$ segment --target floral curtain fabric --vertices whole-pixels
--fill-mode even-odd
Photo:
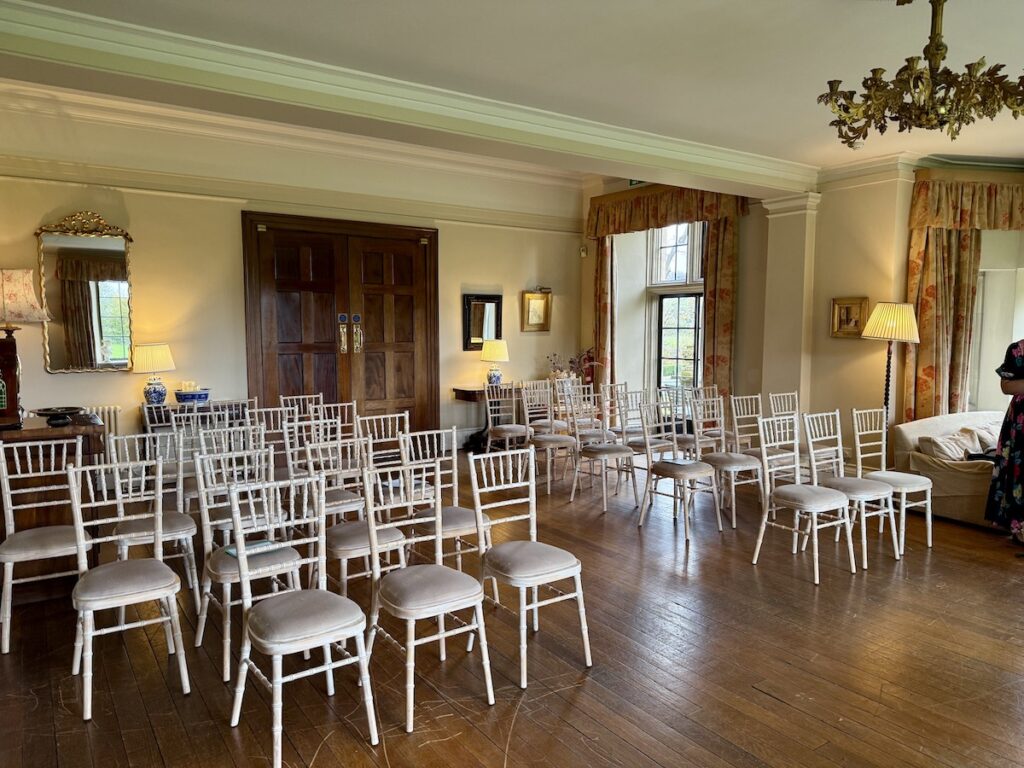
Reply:
[[[720,394],[726,397],[732,393],[732,362],[734,327],[736,307],[737,255],[738,251],[737,220],[733,217],[708,221],[703,258],[704,292],[704,331],[703,380],[704,386],[716,385]]]
[[[612,237],[607,236],[597,239],[597,257],[594,292],[594,379],[595,385],[609,384],[615,381],[614,358],[615,316],[615,281]]]

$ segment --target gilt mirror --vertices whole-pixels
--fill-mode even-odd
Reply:
[[[131,296],[129,253],[131,238],[127,231],[109,224],[95,212],[83,211],[68,216],[59,222],[40,227],[36,232],[38,242],[41,303],[51,319],[42,325],[46,371],[52,373],[92,371],[129,371],[132,365]]]
[[[502,314],[502,296],[498,294],[463,294],[463,350],[481,350],[485,340],[493,340],[502,338],[501,318]]]

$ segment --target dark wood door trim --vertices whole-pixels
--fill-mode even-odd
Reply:
[[[424,250],[426,257],[426,293],[428,301],[427,324],[428,361],[427,370],[416,372],[425,376],[430,397],[426,405],[429,423],[435,427],[439,426],[440,401],[439,380],[438,233],[435,229],[249,211],[241,211],[243,238],[243,266],[245,290],[245,316],[247,359],[247,380],[249,396],[261,396],[265,389],[262,340],[260,255],[258,234],[261,227],[319,233],[342,236],[416,240]]]

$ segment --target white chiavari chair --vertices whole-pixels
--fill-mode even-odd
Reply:
[[[194,456],[201,451],[200,435],[203,431],[224,429],[228,428],[228,413],[224,411],[211,411],[179,410],[171,413],[172,430],[180,438],[180,458],[178,470],[183,477],[183,511],[189,514],[192,502],[198,495],[196,480],[197,470],[194,463]]]
[[[230,534],[232,524],[229,489],[235,485],[267,482],[274,479],[274,448],[265,449],[196,457],[200,515],[204,557],[201,591],[201,606],[196,629],[195,646],[200,647],[203,642],[210,606],[217,608],[221,612],[222,648],[222,676],[225,683],[231,679],[231,607],[241,604],[240,598],[233,595],[233,587],[239,581],[238,560],[228,546],[217,547],[214,534],[219,530],[227,538]],[[298,569],[295,563],[300,557],[297,551],[277,550],[264,556],[254,556],[254,560],[259,559],[259,566],[286,576],[290,581],[298,579]],[[220,599],[214,595],[214,586],[220,586]]]
[[[570,502],[574,501],[576,490],[580,482],[581,470],[585,464],[588,468],[586,472],[592,480],[596,477],[600,480],[602,491],[602,510],[607,513],[608,475],[610,470],[616,474],[616,494],[620,490],[622,478],[624,474],[632,482],[635,505],[639,506],[640,502],[636,480],[633,448],[615,441],[616,436],[601,425],[602,406],[589,385],[590,389],[582,392],[574,391],[569,398],[569,420],[571,433],[576,442],[576,451],[573,462],[573,475]],[[613,462],[614,466],[610,468],[608,462]]]
[[[547,495],[551,493],[552,474],[554,457],[560,450],[565,453],[564,466],[575,460],[577,442],[575,436],[563,433],[568,427],[568,421],[556,419],[555,415],[552,388],[547,389],[521,390],[523,411],[527,422],[531,427],[532,433],[529,437],[529,444],[533,445],[538,452],[543,452],[546,462],[546,478]]]
[[[354,512],[361,515],[364,508],[361,485],[363,468],[367,461],[367,440],[360,438],[338,438],[320,442],[309,442],[302,448],[306,465],[304,476],[323,475],[325,479],[325,502],[329,525],[348,520],[347,515]]]
[[[812,484],[835,489],[844,493],[850,501],[851,527],[859,523],[861,543],[861,568],[868,569],[867,540],[868,520],[876,517],[889,520],[895,559],[900,560],[899,544],[893,504],[893,488],[886,483],[857,477],[846,477],[841,425],[839,410],[804,415],[804,432]],[[837,541],[840,530],[836,528]]]
[[[525,381],[519,389],[520,402],[525,423],[533,433],[549,433],[564,434],[568,428],[567,420],[557,418],[555,414],[555,401],[553,388],[549,380]]]
[[[254,425],[242,425],[200,430],[196,452],[204,455],[235,452],[251,450],[259,450],[267,447],[265,427],[261,424]]]
[[[894,489],[894,501],[898,496],[900,555],[905,553],[907,512],[911,509],[923,509],[926,520],[926,546],[931,548],[933,543],[932,524],[932,479],[914,473],[897,471],[887,469],[887,427],[884,409],[853,409],[853,417],[857,476],[886,483]],[[872,470],[866,465],[867,461],[878,468]]]
[[[295,409],[298,418],[303,419],[311,418],[312,412],[312,408],[316,406],[322,406],[324,403],[324,397],[322,393],[288,396],[280,395],[279,402],[280,407]]]
[[[195,406],[191,404],[178,405],[175,409],[166,404],[157,404],[144,403],[140,406],[142,414],[144,432],[172,431],[172,413],[176,411],[181,412],[195,411]]]
[[[257,406],[257,397],[248,399],[214,400],[209,402],[208,409],[213,412],[219,412],[224,414],[227,426],[232,427],[242,426],[249,423],[249,411]]]
[[[357,418],[358,435],[367,440],[367,454],[371,465],[376,467],[391,466],[401,463],[399,436],[410,431],[410,425],[408,411],[393,414],[384,414],[368,416],[361,416]]]
[[[64,440],[0,443],[0,491],[2,495],[5,537],[0,546],[0,562],[3,566],[2,597],[0,601],[0,623],[2,627],[0,653],[7,654],[10,649],[13,595],[13,585],[74,575],[76,571],[64,571],[50,575],[14,577],[15,565],[76,555],[76,534],[73,525],[44,525],[23,529],[26,517],[46,519],[50,510],[65,509],[71,504],[66,470],[69,465],[81,466],[82,462],[82,438]]]
[[[764,493],[761,462],[758,458],[747,454],[728,450],[725,426],[724,397],[693,399],[693,412],[695,458],[713,467],[717,473],[719,496],[723,496],[723,479],[729,492],[728,507],[731,513],[731,526],[735,529],[737,525],[736,512],[736,487],[743,485],[757,485],[760,499]],[[715,442],[713,450],[705,451],[705,435],[710,435]]]
[[[377,745],[378,738],[364,636],[367,619],[357,603],[326,590],[325,512],[323,478],[314,475],[303,479],[232,486],[229,497],[232,515],[243,615],[242,643],[230,726],[236,727],[240,720],[245,687],[249,671],[271,692],[272,768],[282,767],[283,684],[322,673],[326,676],[327,695],[334,696],[334,669],[357,664],[371,745]],[[305,552],[295,563],[296,567],[308,567],[316,576],[315,586],[305,589],[280,583],[276,592],[257,594],[252,587],[262,579],[277,580],[277,568],[261,564],[276,552]],[[302,653],[307,659],[313,650],[323,651],[323,664],[284,674],[283,658]],[[271,671],[268,677],[251,657],[251,649],[271,658]],[[351,656],[346,647],[349,639],[355,640],[356,654]]]
[[[77,614],[73,674],[82,674],[83,720],[92,719],[93,642],[95,637],[154,624],[162,624],[165,630],[168,653],[176,657],[183,694],[189,694],[190,688],[176,600],[180,585],[179,577],[162,560],[162,501],[164,494],[160,458],[153,461],[135,462],[79,467],[69,466],[67,471],[75,533],[78,579],[72,594],[72,602]],[[89,567],[89,550],[97,550],[107,543],[115,544],[118,551],[142,543],[139,536],[124,531],[139,525],[149,530],[153,557],[122,559]],[[158,603],[160,613],[158,617],[125,622],[124,608],[152,602]],[[117,608],[118,621],[112,626],[96,629],[95,613]]]
[[[289,420],[284,423],[284,447],[288,477],[293,478],[304,476],[307,469],[306,464],[305,448],[306,444],[328,442],[342,439],[342,427],[339,421],[331,419],[323,419],[301,418],[296,420]]]
[[[406,732],[412,732],[414,723],[415,654],[417,646],[438,641],[441,661],[446,660],[446,638],[467,633],[479,634],[488,705],[494,705],[494,699],[482,606],[484,598],[482,583],[474,577],[443,565],[442,494],[434,491],[430,480],[440,476],[440,465],[436,462],[432,465],[409,465],[365,470],[364,475],[373,580],[373,589],[368,648],[371,653],[377,635],[394,643],[404,653],[406,665]],[[385,531],[397,531],[411,547],[420,544],[430,551],[424,555],[428,563],[410,564],[384,572],[381,567],[382,541]],[[405,644],[388,634],[379,623],[381,611],[405,623]],[[416,637],[416,621],[436,619],[439,631],[426,637]],[[473,615],[469,622],[455,616],[455,612],[472,609]],[[457,625],[452,629],[446,629],[446,617],[451,617]],[[419,512],[414,516],[400,514],[418,506]],[[482,521],[479,527],[479,542],[484,542]]]
[[[347,402],[345,403],[332,403],[312,406],[310,412],[312,420],[332,420],[337,422],[341,429],[341,439],[353,439],[358,437],[357,420],[358,415],[356,402]]]
[[[841,526],[846,537],[851,573],[857,573],[852,540],[850,518],[848,512],[849,500],[845,494],[835,489],[802,483],[798,416],[780,416],[759,419],[762,470],[769,491],[763,498],[762,517],[752,562],[756,566],[767,526],[792,532],[792,551],[794,555],[798,552],[800,536],[804,537],[804,549],[809,539],[812,545],[814,585],[819,585],[819,531]],[[793,511],[793,524],[789,525],[769,518],[782,507]],[[780,484],[771,478],[794,478],[792,484]]]
[[[769,402],[770,412],[772,417],[790,416],[799,415],[799,396],[797,391],[784,393],[769,393]]]
[[[510,382],[501,384],[488,384],[485,388],[485,404],[487,421],[485,450],[490,451],[494,442],[501,442],[505,448],[525,443],[528,439],[531,429],[520,421],[518,387]]]
[[[497,526],[527,523],[528,538],[503,541],[486,549],[481,560],[481,580],[491,578],[518,590],[520,688],[527,688],[527,619],[532,611],[533,632],[539,631],[539,608],[556,603],[571,600],[577,604],[586,667],[592,667],[592,661],[581,577],[582,565],[571,552],[538,541],[537,523],[535,459],[533,447],[524,449],[470,456],[471,482],[478,527],[482,533],[488,519],[492,530]],[[554,585],[571,579],[573,586],[570,591],[563,591]],[[546,588],[553,596],[540,599],[540,587]]]
[[[264,432],[265,446],[274,448],[276,459],[281,466],[286,462],[285,436],[285,426],[288,422],[298,420],[298,412],[292,407],[277,407],[275,408],[257,408],[249,411],[250,424],[263,426]]]
[[[658,402],[646,403],[641,408],[641,420],[648,476],[641,505],[638,527],[643,525],[657,495],[671,497],[673,504],[673,518],[677,521],[681,511],[684,524],[684,539],[689,542],[690,536],[689,528],[694,494],[709,492],[713,498],[718,526],[721,531],[721,517],[715,469],[707,463],[683,457],[677,443],[679,437],[677,415],[672,403],[660,398]],[[658,485],[664,478],[672,482],[672,494],[667,494],[659,490]]]
[[[740,396],[731,395],[729,399],[730,403],[730,420],[734,442],[733,450],[751,454],[759,459],[760,453],[759,448],[755,444],[758,438],[758,419],[763,415],[761,394]]]
[[[182,559],[187,587],[191,591],[197,615],[200,609],[200,591],[196,558],[194,548],[194,538],[198,530],[195,520],[191,515],[184,513],[184,478],[180,471],[182,436],[173,432],[158,432],[127,435],[108,435],[107,454],[111,463],[125,463],[160,460],[164,494],[164,508],[168,493],[173,494],[174,509],[163,512],[162,523],[163,544],[175,544],[178,551],[173,554],[164,554],[163,560]],[[148,518],[126,524],[120,533],[137,535],[142,541],[135,543],[126,538],[122,543],[124,548],[120,553],[121,559],[127,559],[129,546],[144,544],[152,537]]]

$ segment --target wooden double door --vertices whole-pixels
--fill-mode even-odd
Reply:
[[[439,415],[438,354],[437,230],[251,212],[243,212],[248,381],[249,395],[259,397],[260,406],[277,405],[280,396],[323,393],[326,402],[356,401],[360,416],[408,411],[413,429],[437,428]]]

